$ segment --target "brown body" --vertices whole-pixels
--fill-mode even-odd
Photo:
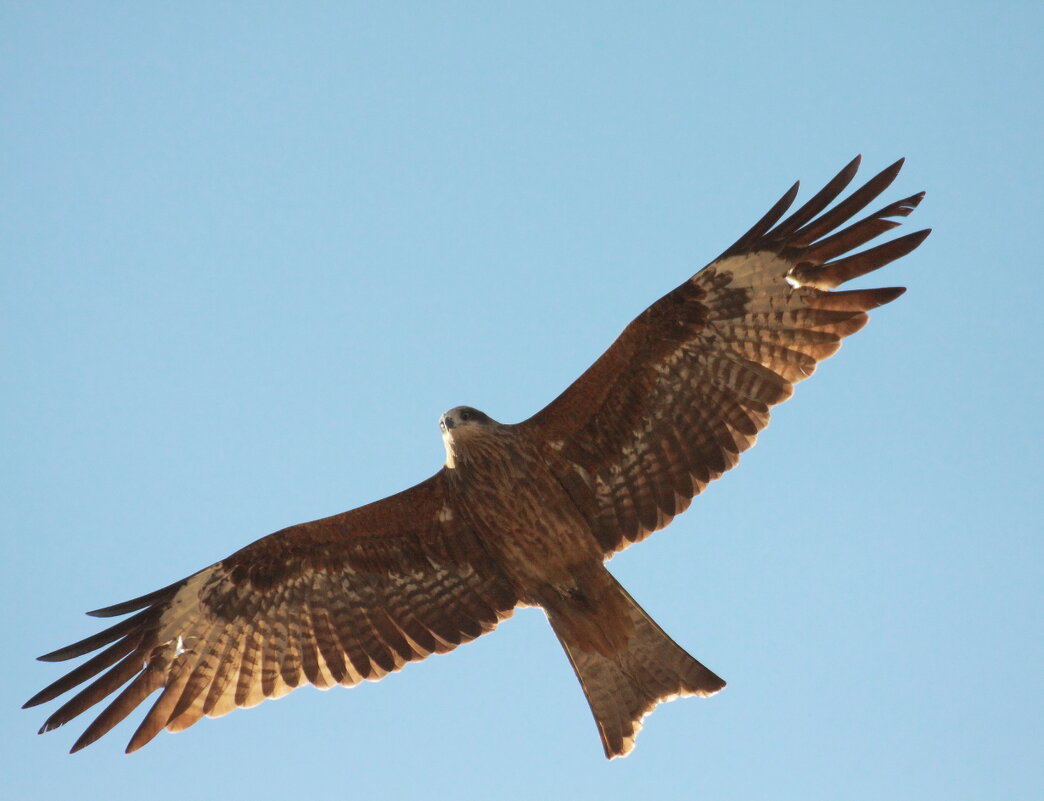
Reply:
[[[464,516],[486,546],[523,603],[542,606],[547,598],[575,586],[577,572],[594,563],[601,565],[601,551],[585,520],[548,467],[546,455],[539,446],[520,434],[517,427],[489,421],[484,423],[455,427],[452,442],[454,468],[446,468],[447,482]],[[523,473],[527,479],[520,482],[517,477]]]
[[[681,695],[711,695],[726,684],[670,640],[621,587],[603,565],[604,555],[590,522],[560,480],[564,468],[561,458],[550,445],[537,446],[524,428],[500,424],[483,416],[482,422],[455,426],[447,439],[447,478],[461,511],[523,604],[543,607],[587,695],[608,757],[623,755],[630,751],[642,717],[662,700]],[[593,495],[594,487],[583,482],[587,491],[574,489],[574,494]],[[526,480],[518,483],[517,477],[524,468]]]
[[[136,614],[93,636],[40,658],[51,662],[99,652],[26,703],[36,706],[90,681],[48,719],[41,731],[57,728],[125,686],[75,743],[74,751],[101,737],[155,691],[162,691],[129,742],[130,752],[164,729],[179,731],[199,720],[284,694],[306,682],[323,687],[375,679],[432,653],[441,653],[491,630],[519,604],[543,607],[586,693],[608,757],[627,754],[646,712],[676,695],[710,695],[725,686],[723,681],[680,648],[648,617],[604,567],[605,558],[667,524],[712,480],[733,466],[768,422],[769,410],[867,320],[867,311],[897,298],[903,289],[830,290],[912,251],[929,232],[917,232],[859,252],[851,252],[898,224],[920,202],[921,194],[899,200],[852,224],[848,222],[892,182],[902,162],[892,165],[828,210],[856,173],[857,158],[796,212],[781,220],[796,195],[796,186],[724,254],[640,314],[601,357],[561,395],[531,419],[506,426],[467,406],[448,411],[441,420],[447,464],[430,479],[394,496],[345,513],[284,529],[169,587],[91,614],[102,616]]]

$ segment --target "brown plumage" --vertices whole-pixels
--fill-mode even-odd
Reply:
[[[447,452],[446,466],[412,489],[349,512],[278,531],[177,583],[140,598],[90,613],[102,617],[135,614],[104,631],[40,658],[55,662],[99,652],[26,702],[33,707],[90,682],[48,718],[41,731],[54,730],[124,687],[76,741],[74,752],[105,734],[151,694],[161,691],[127,746],[133,752],[165,728],[171,731],[282,695],[306,682],[321,687],[375,680],[431,653],[441,653],[491,630],[519,604],[542,606],[586,693],[608,758],[628,754],[645,713],[676,695],[711,695],[725,683],[667,637],[605,569],[604,559],[670,522],[711,481],[730,468],[768,422],[770,410],[868,320],[866,312],[900,296],[902,288],[830,291],[911,251],[929,234],[924,230],[851,254],[914,210],[924,193],[905,198],[842,228],[893,181],[901,160],[828,210],[856,174],[858,157],[797,211],[781,221],[797,194],[796,184],[757,224],[716,260],[640,314],[594,364],[545,409],[518,425],[503,425],[466,406],[448,411],[440,421]]]

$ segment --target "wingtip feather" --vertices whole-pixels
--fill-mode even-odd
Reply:
[[[800,181],[796,181],[766,213],[745,233],[722,254],[723,256],[741,252],[755,243],[779,221],[793,203],[797,196],[800,188]]]
[[[159,601],[169,598],[190,579],[183,579],[167,586],[130,600],[86,612],[87,616],[98,617],[111,617],[124,615],[152,605]]]
[[[906,293],[907,289],[906,287],[891,287],[889,288],[882,288],[880,291],[885,299],[881,301],[878,305],[884,305],[891,302]],[[888,292],[888,296],[884,294]]]

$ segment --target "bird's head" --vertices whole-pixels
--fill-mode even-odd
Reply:
[[[461,447],[472,437],[485,431],[498,424],[483,412],[468,406],[458,406],[443,413],[438,421],[447,454],[446,465],[451,468],[455,466],[455,461],[460,452]]]

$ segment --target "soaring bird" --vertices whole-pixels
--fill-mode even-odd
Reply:
[[[750,230],[712,262],[636,317],[602,356],[551,403],[524,422],[506,425],[467,405],[447,410],[439,420],[446,462],[432,477],[395,495],[337,515],[282,529],[173,584],[140,597],[88,613],[100,617],[129,616],[109,628],[39,658],[52,663],[99,652],[26,702],[35,707],[90,681],[46,720],[40,732],[58,728],[121,689],[74,743],[74,752],[100,738],[155,692],[160,691],[126,747],[134,752],[164,729],[178,732],[200,720],[278,697],[307,682],[321,688],[377,679],[431,653],[442,653],[490,631],[519,605],[542,607],[585,692],[608,759],[629,753],[644,716],[660,702],[682,695],[710,696],[726,683],[670,639],[604,567],[605,559],[670,523],[707,484],[732,467],[769,421],[769,411],[868,320],[867,312],[900,296],[903,288],[833,290],[914,250],[930,232],[926,229],[852,252],[894,227],[920,203],[922,192],[848,223],[891,184],[903,162],[894,163],[832,207],[858,171],[858,156],[801,207],[783,219],[797,194],[797,183]]]

